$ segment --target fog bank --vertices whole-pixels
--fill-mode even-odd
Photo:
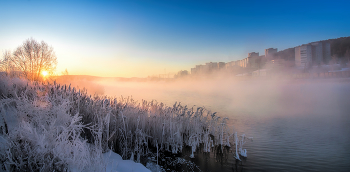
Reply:
[[[203,106],[209,110],[216,111],[225,116],[230,116],[230,113],[251,113],[257,115],[326,115],[334,113],[339,113],[350,112],[346,102],[350,102],[350,79],[327,79],[307,80],[301,79],[279,80],[253,79],[243,79],[239,80],[227,79],[215,79],[207,80],[203,79],[201,80],[177,80],[169,82],[162,81],[154,82],[129,82],[107,81],[97,81],[96,84],[102,86],[106,95],[114,97],[125,97],[132,96],[133,99],[138,101],[145,100],[149,101],[153,100],[164,103],[170,107],[176,102],[181,102],[181,104],[190,106]]]

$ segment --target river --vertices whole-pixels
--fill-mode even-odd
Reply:
[[[188,154],[183,153],[183,158],[193,163],[197,166],[194,171],[276,171],[350,171],[350,79],[284,80],[241,80],[237,81],[220,79],[215,80],[160,82],[104,82],[105,94],[112,96],[128,96],[132,95],[135,100],[156,100],[170,106],[177,102],[190,106],[203,106],[209,110],[218,112],[218,116],[229,117],[229,125],[240,134],[244,134],[249,137],[253,137],[253,141],[247,141],[244,146],[247,150],[248,158],[243,158],[241,162],[235,160],[230,150],[224,155],[219,156],[214,153],[209,154],[198,151],[195,155],[195,159],[188,158]]]

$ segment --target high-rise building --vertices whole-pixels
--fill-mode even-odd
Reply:
[[[275,53],[277,53],[277,48],[273,49],[275,48],[267,48],[269,49],[265,49],[265,56],[267,56],[271,55]]]
[[[312,63],[315,64],[321,64],[323,61],[323,51],[322,42],[313,42],[315,43],[311,43],[312,53]]]
[[[248,57],[258,57],[259,55],[259,51],[258,53],[254,52],[250,52],[252,53],[248,53]]]
[[[277,54],[277,48],[273,49],[275,48],[267,48],[269,49],[265,49],[265,56],[267,60],[268,61],[269,61],[273,59],[273,56],[276,52]]]
[[[308,44],[296,47],[295,48],[295,65],[298,67],[305,67],[305,65],[314,65],[327,64],[331,58],[331,53],[330,44],[327,42],[314,42]]]
[[[248,52],[248,57],[246,59],[246,66],[244,67],[253,68],[258,68],[258,64],[257,64],[259,57],[259,53],[253,52],[249,53]]]
[[[328,64],[331,59],[331,47],[329,42],[323,42],[323,62],[326,64]]]
[[[312,46],[310,45],[303,45],[295,48],[295,63],[296,67],[305,67],[311,63],[312,63]]]
[[[225,67],[225,62],[218,62],[217,64],[217,68],[220,69]]]

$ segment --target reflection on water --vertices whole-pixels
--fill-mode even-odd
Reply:
[[[314,81],[300,80],[276,82],[266,81],[244,81],[233,83],[224,81],[220,82],[176,83],[159,83],[155,84],[143,83],[139,84],[125,83],[105,83],[105,90],[107,95],[124,96],[132,95],[135,100],[156,100],[171,106],[176,101],[188,106],[203,106],[208,109],[217,112],[221,116],[226,116],[230,118],[229,123],[237,132],[254,138],[253,142],[248,142],[244,145],[248,152],[248,158],[238,161],[234,159],[232,150],[226,148],[222,154],[217,150],[207,153],[197,151],[193,160],[188,157],[190,153],[183,151],[182,158],[197,165],[200,171],[317,171],[350,171],[350,81],[344,80],[318,80]],[[187,168],[183,167],[181,171],[191,171]]]

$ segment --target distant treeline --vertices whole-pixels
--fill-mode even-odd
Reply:
[[[349,58],[350,54],[350,37],[341,37],[341,38],[325,40],[328,41],[330,43],[331,47],[331,55],[333,56],[335,55],[340,58]]]

